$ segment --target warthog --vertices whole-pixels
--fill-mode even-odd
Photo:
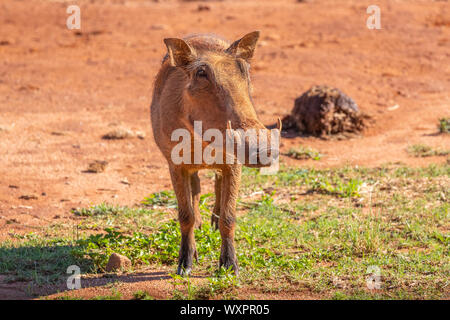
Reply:
[[[190,274],[194,257],[198,259],[193,228],[202,226],[199,208],[200,184],[198,173],[199,169],[212,169],[216,171],[215,180],[215,191],[216,199],[211,222],[215,228],[219,228],[222,239],[220,265],[238,272],[234,241],[236,200],[240,183],[242,165],[250,165],[254,167],[267,166],[271,163],[264,163],[258,159],[256,163],[250,163],[247,155],[244,160],[231,163],[210,163],[202,162],[174,163],[171,154],[178,141],[173,141],[172,134],[177,129],[184,129],[191,133],[192,140],[189,141],[190,159],[194,159],[195,143],[194,121],[201,121],[203,131],[210,129],[217,129],[225,135],[231,131],[226,129],[256,129],[260,138],[262,133],[269,142],[272,135],[258,119],[251,99],[251,84],[249,74],[249,62],[253,55],[259,35],[257,31],[248,34],[232,43],[212,35],[195,35],[182,39],[172,38],[164,39],[168,52],[163,60],[161,68],[155,80],[151,112],[152,127],[155,141],[168,162],[172,182],[178,203],[178,214],[181,231],[181,243],[177,273],[181,275]],[[272,162],[279,151],[267,146],[263,150],[259,147],[253,149],[256,155],[266,151]],[[245,138],[244,143],[248,150],[252,143],[250,139]],[[200,153],[209,143],[202,142]],[[278,130],[281,130],[281,123],[278,118]]]

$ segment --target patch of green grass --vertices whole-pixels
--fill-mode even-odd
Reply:
[[[237,289],[240,287],[238,279],[230,267],[228,270],[221,268],[216,271],[214,276],[207,278],[207,283],[203,285],[194,285],[190,277],[182,277],[175,274],[171,274],[173,287],[174,287],[172,299],[177,300],[205,300],[215,298],[226,300],[232,300],[237,298]]]
[[[72,296],[66,295],[61,295],[63,296],[59,296],[51,300],[84,300],[83,298],[79,297]]]
[[[148,292],[140,290],[133,294],[133,298],[136,300],[155,300],[155,298],[151,296]]]
[[[104,270],[109,257],[112,253],[118,253],[126,256],[131,259],[133,265],[152,262],[156,261],[162,263],[174,263],[179,249],[176,244],[180,238],[179,228],[174,220],[161,225],[157,232],[147,235],[140,232],[134,232],[130,234],[123,233],[114,229],[110,228],[105,229],[106,234],[99,234],[91,235],[85,239],[77,240],[78,248],[72,252],[77,257],[82,258],[86,257],[91,259],[95,267],[99,270]]]
[[[222,299],[227,300],[235,299],[237,295],[237,290],[240,286],[238,279],[231,269],[226,269],[222,267],[216,272],[215,276],[208,278],[208,283],[204,291],[206,291],[212,298],[219,297]]]
[[[289,149],[287,153],[285,155],[295,159],[301,160],[302,159],[307,159],[320,160],[322,156],[319,152],[315,150],[308,147],[304,147],[302,146],[298,148],[293,148]]]
[[[432,148],[429,146],[421,144],[416,144],[408,147],[408,150],[407,148],[408,153],[415,157],[421,157],[440,156],[445,156],[450,154],[450,150],[436,150]]]
[[[82,216],[87,217],[102,215],[115,215],[124,213],[125,210],[126,212],[126,207],[112,206],[108,205],[104,203],[87,208],[72,209],[72,213],[78,216]]]
[[[178,221],[172,220],[163,223],[152,233],[148,235],[140,232],[134,232],[130,234],[125,233],[109,228],[104,229],[106,233],[91,235],[85,239],[81,239],[77,241],[78,247],[72,252],[76,257],[83,258],[89,258],[97,270],[104,271],[109,257],[113,253],[118,253],[126,256],[131,259],[133,265],[156,263],[170,265],[177,261],[179,252],[179,245],[181,238]],[[216,251],[220,246],[220,236],[218,232],[213,230],[209,224],[203,224],[201,229],[195,231],[195,235],[198,246],[198,252],[202,257],[213,254],[216,255]]]
[[[172,278],[171,283],[173,287],[172,300],[195,300],[197,297],[197,292],[198,290],[196,286],[192,284],[190,277],[183,277],[179,275],[175,274],[170,274],[171,278]]]
[[[260,188],[261,185],[270,185],[274,188],[290,187],[297,186],[305,186],[308,188],[307,192],[315,192],[333,195],[340,197],[359,197],[359,189],[363,183],[362,176],[357,176],[347,175],[344,170],[339,172],[328,170],[303,169],[289,168],[282,168],[277,175],[259,175],[257,169],[248,168],[244,168],[243,175],[242,184],[244,188],[252,187],[253,189]],[[256,179],[257,184],[254,183]]]
[[[443,118],[439,119],[439,124],[438,126],[439,132],[445,134],[450,133],[450,118]]]
[[[372,293],[368,291],[359,290],[361,291],[356,291],[352,293],[348,294],[344,292],[340,291],[336,291],[332,297],[333,300],[382,300],[386,299],[386,296],[377,292]]]
[[[172,191],[162,191],[160,192],[154,193],[145,198],[142,202],[142,205],[151,207],[156,206],[164,206],[168,208],[177,208],[177,204],[174,192]]]
[[[276,294],[282,291],[315,293],[325,298],[342,299],[420,299],[445,298],[449,296],[448,279],[450,275],[449,232],[450,165],[432,165],[423,169],[389,165],[376,168],[347,167],[327,170],[303,169],[282,167],[276,175],[260,175],[257,170],[244,168],[239,202],[235,241],[240,269],[239,278],[225,270],[217,271],[221,242],[220,233],[207,224],[214,204],[214,194],[202,194],[200,207],[204,222],[201,229],[194,231],[199,258],[193,269],[193,274],[209,274],[205,282],[173,276],[173,299],[233,299],[239,296],[240,289]],[[42,284],[55,282],[54,275],[64,276],[68,265],[80,265],[83,273],[103,272],[110,254],[116,252],[130,258],[135,270],[146,264],[167,265],[176,270],[180,239],[179,227],[173,207],[174,195],[170,193],[149,196],[150,202],[134,208],[120,207],[103,204],[84,209],[77,219],[77,237],[73,237],[73,229],[63,226],[51,226],[43,233],[22,237],[0,244],[0,273]],[[366,273],[374,266],[380,269],[381,289],[371,290],[367,288]],[[254,190],[270,190],[253,196]],[[146,294],[136,294],[135,298],[145,298]]]
[[[167,220],[167,212],[160,210],[156,210],[147,206],[130,208],[128,207],[113,206],[105,203],[93,206],[87,208],[77,209],[72,212],[76,215],[89,218],[82,221],[76,226],[78,232],[81,231],[100,231],[109,228],[125,231],[148,232],[152,230],[163,221]]]
[[[72,265],[77,265],[84,271],[91,269],[91,261],[84,259],[77,259],[71,253],[76,248],[76,244],[70,240],[61,238],[51,239],[47,239],[36,234],[29,234],[16,241],[11,240],[0,243],[0,274],[8,276],[11,281],[28,281],[35,285],[46,285],[57,284],[67,278],[67,268]]]
[[[445,166],[432,166],[420,169],[383,167],[374,169],[358,168],[345,168],[334,170],[300,170],[292,168],[284,168],[275,176],[261,176],[251,169],[245,169],[243,194],[255,187],[274,186],[275,191],[271,195],[263,194],[260,200],[250,202],[240,199],[239,203],[247,212],[238,218],[236,237],[237,254],[241,270],[240,285],[255,287],[267,291],[280,290],[280,280],[287,289],[290,283],[302,284],[303,289],[321,293],[340,289],[338,283],[345,283],[345,298],[370,298],[441,297],[450,265],[447,257],[449,240],[448,234],[442,230],[448,222],[449,168]],[[93,248],[109,254],[109,249],[126,255],[135,261],[161,263],[176,266],[180,236],[177,222],[169,221],[159,225],[152,234],[144,236],[144,241],[136,241],[144,235],[114,233],[110,230],[98,240],[92,236],[88,239],[87,246],[78,243],[87,253]],[[195,269],[215,273],[220,247],[220,234],[205,223],[200,230],[195,231],[199,260]],[[184,288],[174,292],[174,298],[211,298],[217,296],[224,279],[211,277],[206,286],[195,286],[191,283],[177,278],[177,288]],[[381,268],[384,289],[375,295],[369,292],[365,297],[365,272],[371,265]],[[214,199],[211,195],[206,195],[202,200],[202,213],[208,216]],[[107,239],[105,246],[91,246]],[[223,288],[236,288],[236,285],[225,284]],[[145,252],[140,257],[133,252]]]
[[[122,299],[122,295],[118,289],[117,288],[113,288],[111,291],[111,294],[107,295],[102,295],[96,296],[90,299],[91,300],[120,300]]]

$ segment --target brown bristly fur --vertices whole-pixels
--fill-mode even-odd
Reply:
[[[237,272],[238,268],[234,244],[234,236],[236,216],[235,211],[241,176],[241,164],[185,164],[175,165],[171,158],[171,151],[177,142],[171,140],[171,134],[176,129],[185,128],[194,138],[193,121],[202,121],[204,131],[213,127],[225,133],[229,121],[234,129],[266,129],[257,118],[251,97],[251,84],[249,74],[249,65],[260,32],[253,32],[232,43],[212,35],[196,35],[181,39],[172,38],[164,40],[169,53],[164,57],[161,68],[156,77],[151,108],[151,117],[154,136],[156,143],[168,162],[172,182],[178,202],[180,227],[182,236],[177,274],[188,274],[197,255],[193,228],[202,225],[198,206],[200,197],[200,181],[198,175],[199,169],[212,169],[216,171],[216,179],[215,186],[216,200],[211,221],[215,227],[219,227],[222,239],[220,265],[226,268],[232,267]]]

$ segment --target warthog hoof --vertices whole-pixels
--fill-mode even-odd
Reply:
[[[194,247],[194,250],[184,250],[180,252],[179,262],[177,270],[177,275],[184,276],[189,276],[191,272],[193,263],[193,261],[194,257],[197,262],[198,260],[198,254],[196,249]]]
[[[231,268],[237,276],[239,272],[239,271],[236,254],[235,253],[235,249],[232,240],[229,240],[222,243],[220,259],[219,268],[223,267],[228,270],[231,266]]]
[[[211,226],[215,229],[213,230],[218,230],[219,226],[219,216],[217,214],[213,213],[211,217]]]
[[[221,256],[220,261],[219,268],[222,267],[227,270],[231,267],[232,270],[237,277],[239,274],[239,268],[237,263],[237,259],[226,258],[222,258]]]
[[[195,223],[195,228],[197,229],[201,229],[202,225],[202,221],[201,216],[200,218],[196,218]]]
[[[191,268],[187,268],[187,269],[184,268],[180,265],[179,264],[177,271],[177,275],[184,276],[182,277],[187,276],[189,276],[191,272]]]

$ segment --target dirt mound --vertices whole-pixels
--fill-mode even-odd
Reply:
[[[287,130],[295,130],[302,134],[308,134],[316,136],[324,137],[332,135],[344,135],[347,133],[355,134],[360,132],[364,129],[367,116],[363,114],[353,100],[337,88],[333,88],[326,86],[314,86],[296,99],[294,107],[290,115],[286,116],[283,120],[283,127]]]

